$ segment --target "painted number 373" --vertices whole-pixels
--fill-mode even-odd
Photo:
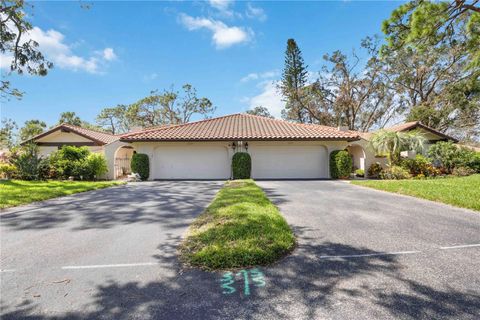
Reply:
[[[252,285],[256,287],[265,287],[265,279],[263,273],[257,268],[249,270],[241,270],[235,274],[231,272],[226,272],[223,276],[221,280],[222,293],[228,295],[236,292],[235,285],[238,277],[243,283],[243,292],[245,296],[250,295],[250,286]]]

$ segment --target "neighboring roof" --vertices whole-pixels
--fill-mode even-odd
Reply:
[[[439,131],[435,129],[425,125],[418,121],[411,121],[413,122],[408,122],[390,127],[385,130],[400,132],[412,130],[420,128],[422,129],[430,132],[441,137],[442,138],[447,140],[451,140],[458,143],[458,139],[457,139]]]
[[[65,123],[58,125],[49,130],[38,135],[22,143],[30,141],[34,141],[39,139],[59,130],[62,130],[72,132],[91,140],[101,145],[108,144],[115,141],[119,139],[119,136],[95,130],[83,128],[78,126],[76,126],[69,124]]]
[[[342,131],[332,127],[310,124],[303,124],[295,123],[258,116],[246,114],[233,114],[226,116],[182,124],[151,129],[133,133],[128,133],[121,136],[120,140],[125,142],[138,141],[213,141],[236,140],[346,140],[350,141],[359,139],[358,134],[347,131]]]

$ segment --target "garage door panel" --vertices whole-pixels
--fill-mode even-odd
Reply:
[[[250,151],[252,159],[252,177],[258,179],[264,179],[287,178],[296,179],[294,178],[308,179],[327,178],[328,176],[326,168],[327,164],[327,153],[324,147],[320,146],[251,146]]]
[[[230,176],[230,166],[227,149],[222,146],[180,146],[176,147],[161,147],[156,149],[154,163],[155,167],[154,174],[154,179],[228,179]]]

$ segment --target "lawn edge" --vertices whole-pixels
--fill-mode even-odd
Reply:
[[[76,192],[71,194],[56,196],[42,200],[34,201],[27,203],[20,204],[16,205],[11,205],[1,208],[0,209],[0,216],[4,214],[10,213],[12,212],[7,212],[5,211],[9,211],[17,209],[22,207],[33,206],[38,206],[44,204],[46,203],[44,202],[51,202],[66,198],[67,197],[74,196],[78,194],[81,194],[96,191],[110,188],[121,187],[127,185],[127,183],[125,182],[119,182],[119,183],[108,186],[101,187],[89,190],[87,190]],[[50,204],[47,204],[47,206],[54,205],[54,203]]]
[[[450,208],[463,210],[472,213],[472,212],[476,214],[480,213],[480,210],[476,210],[476,209],[457,206],[447,203],[439,201],[432,200],[424,198],[406,194],[397,192],[393,192],[375,188],[370,186],[359,184],[351,183],[354,181],[348,181],[349,184],[358,187],[376,191],[399,196],[404,197],[425,201],[437,204],[437,205],[441,205],[446,206]]]

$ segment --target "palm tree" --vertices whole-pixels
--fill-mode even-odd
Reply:
[[[426,140],[424,136],[419,131],[399,132],[384,130],[380,130],[373,134],[370,140],[370,148],[373,149],[376,154],[381,155],[386,155],[389,166],[398,164],[401,152],[413,150],[419,153],[423,151]]]

